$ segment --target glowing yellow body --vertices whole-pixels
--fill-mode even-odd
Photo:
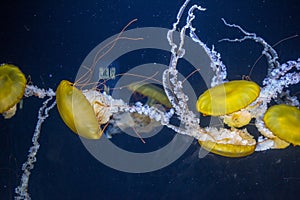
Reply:
[[[20,101],[24,94],[25,89],[26,85],[26,79],[24,75],[20,70],[19,68],[13,65],[9,64],[3,64],[1,65],[0,66],[0,114],[10,109],[11,108]]]
[[[242,80],[238,80],[236,81],[231,81],[214,87],[204,92],[198,99],[196,106],[197,110],[205,115],[218,116],[224,116],[224,122],[231,127],[241,127],[247,125],[250,121],[252,117],[250,113],[246,110],[241,110],[245,108],[254,101],[259,95],[260,91],[260,87],[255,83],[250,81]],[[216,139],[216,141],[199,141],[200,145],[205,149],[219,155],[229,157],[242,157],[247,156],[251,154],[255,151],[256,143],[252,136],[245,130],[234,129],[236,134],[223,139]],[[241,139],[248,141],[247,143],[239,142]],[[233,128],[231,131],[233,132]]]
[[[132,91],[134,91],[139,93],[150,98],[155,100],[168,108],[171,108],[172,106],[168,99],[168,98],[165,93],[164,90],[152,84],[133,83],[132,83],[127,87]]]
[[[76,133],[80,136],[89,139],[99,139],[103,133],[99,127],[94,111],[92,107],[81,91],[74,87],[72,83],[63,79],[59,85],[56,92],[56,97],[57,105],[60,115],[65,123],[72,131]]]
[[[283,105],[276,105],[269,108],[266,113],[263,119],[265,123],[267,128],[275,135],[279,137],[279,138],[295,145],[300,145],[300,111],[297,107],[281,104]]]
[[[249,134],[246,129],[238,129],[232,128],[231,130],[222,128],[218,129],[209,128],[211,129],[207,129],[207,133],[214,138],[214,141],[208,140],[202,141],[198,140],[199,144],[206,150],[219,155],[227,157],[242,157],[247,156],[251,154],[255,151],[256,143],[256,142],[252,135]]]
[[[247,146],[248,145],[243,145],[225,144],[221,144],[209,141],[201,142],[200,140],[199,143],[200,144],[202,148],[206,149],[206,150],[216,154],[219,155],[227,157],[234,157],[238,158],[239,157],[243,157],[247,156],[251,154],[255,151],[255,145]]]
[[[255,100],[258,96],[260,92],[260,87],[255,83],[250,81],[242,80],[235,81],[231,81],[214,87],[209,89],[202,94],[198,99],[196,106],[197,110],[205,115],[218,116],[229,114],[240,110],[246,107]]]

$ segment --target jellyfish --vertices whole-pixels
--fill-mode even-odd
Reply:
[[[109,122],[110,126],[105,134],[109,139],[113,133],[114,134],[119,131],[119,128],[123,130],[127,128],[133,128],[138,132],[149,132],[154,128],[162,124],[156,121],[163,120],[168,121],[172,114],[161,117],[161,115],[164,115],[162,111],[154,106],[149,109],[147,105],[141,107],[139,102],[134,105],[128,105],[120,99],[114,99],[109,95],[104,92],[103,93],[93,88],[86,90],[79,90],[70,81],[62,80],[58,87],[56,93],[57,106],[61,117],[66,125],[75,133],[82,137],[89,139],[99,139],[104,131],[99,126],[106,124],[105,129]],[[145,86],[143,92],[147,95],[153,95],[147,91],[147,86]],[[162,96],[164,94],[160,94],[161,90],[155,91]],[[151,89],[155,89],[153,86]],[[149,112],[150,109],[153,112]]]
[[[105,131],[105,135],[110,139],[113,134],[121,133],[121,130],[125,131],[127,129],[133,129],[137,134],[142,133],[148,133],[157,127],[162,125],[160,123],[146,115],[135,112],[131,113],[125,112],[121,112],[115,114],[111,117],[109,130]],[[152,84],[143,84],[138,82],[136,83],[132,83],[128,85],[128,89],[132,91],[147,97],[146,105],[159,109],[163,109],[161,105],[165,106],[167,108],[171,108],[171,105],[166,95],[165,94],[164,90]]]
[[[256,142],[254,138],[248,133],[246,129],[241,130],[237,129],[227,130],[229,129],[224,129],[222,130],[223,134],[226,133],[230,139],[230,135],[234,136],[233,132],[234,133],[238,133],[238,138],[236,135],[235,137],[235,141],[233,144],[220,142],[222,141],[222,139],[218,139],[218,141],[208,141],[210,140],[204,141],[198,140],[198,141],[202,148],[206,149],[206,150],[218,155],[220,155],[226,157],[234,157],[236,158],[248,156],[254,152],[256,147]],[[215,130],[216,135],[218,135],[216,138],[220,136],[220,130]],[[212,133],[211,129],[209,133]],[[223,141],[225,141],[224,138]],[[247,143],[244,142],[247,141]]]
[[[138,129],[151,123],[151,119],[149,117],[135,113],[127,113],[121,112],[120,107],[130,107],[121,100],[116,100],[105,93],[102,93],[94,89],[79,91],[71,82],[63,80],[59,85],[56,92],[57,105],[60,115],[65,123],[73,132],[78,134],[78,135],[88,139],[99,139],[104,131],[99,127],[104,124],[109,123],[113,126],[120,126],[120,128],[134,127],[139,127]],[[115,127],[109,129],[116,131]],[[110,135],[113,133],[106,133],[106,135]]]
[[[233,128],[236,127],[238,128],[246,125],[251,121],[252,116],[246,108],[248,106],[259,96],[260,88],[256,83],[244,80],[236,80],[234,81],[226,82],[209,89],[202,94],[198,99],[196,106],[197,110],[205,115],[219,116],[224,119],[224,123],[228,124],[232,128],[231,130],[223,129],[216,130],[208,127],[207,131],[216,138],[221,136],[220,131],[231,136],[234,131],[239,136],[235,136],[234,143],[222,143],[223,138],[215,141],[198,141],[203,148],[221,156],[232,157],[243,157],[252,154],[255,150],[256,142],[246,129],[241,130]],[[246,139],[249,143],[246,145],[240,143],[240,138]]]
[[[22,98],[23,97],[26,85],[26,79],[24,75],[19,68],[11,64],[4,64],[0,65],[0,114],[3,114],[4,118],[10,118],[15,114],[16,110],[16,105]]]
[[[199,98],[196,104],[197,110],[205,115],[220,116],[224,119],[224,123],[225,123],[231,127],[235,127],[239,128],[248,124],[253,116],[251,114],[246,108],[249,105],[256,100],[260,92],[260,88],[255,82],[243,80],[235,80],[218,85],[204,92]]]
[[[148,103],[147,101],[148,106],[150,101],[152,103],[154,99],[157,103],[158,102],[168,108],[170,108],[172,107],[167,96],[165,94],[164,90],[158,87],[153,84],[145,84],[137,82],[138,83],[132,83],[128,85],[128,88],[132,91],[136,92],[145,96],[148,97]]]
[[[299,128],[300,120],[300,111],[297,107],[283,104],[279,105],[275,105],[269,108],[264,116],[263,120],[266,125],[267,128],[275,135],[281,139],[289,143],[291,143],[295,145],[300,145],[300,126]]]
[[[102,131],[98,124],[97,118],[91,105],[87,100],[80,90],[73,86],[71,82],[64,80],[60,82],[60,83],[56,91],[56,98],[58,110],[60,115],[65,123],[72,131],[85,138],[90,139],[98,139],[102,136]]]
[[[157,86],[153,84],[144,84],[139,82],[135,82],[128,85],[128,89],[129,89],[134,92],[136,92],[148,98],[147,99],[146,105],[157,107],[157,109],[160,109],[159,105],[162,105],[170,109],[172,106],[169,101],[169,100],[164,91],[164,90]],[[139,114],[140,113],[131,113],[130,116],[131,120],[129,120],[130,127],[134,128],[138,132],[143,132],[147,133],[151,131],[156,127],[161,125],[161,124],[147,116]]]

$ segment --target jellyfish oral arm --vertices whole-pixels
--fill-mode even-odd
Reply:
[[[188,10],[188,15],[186,19],[186,24],[182,28],[180,32],[180,42],[178,47],[173,40],[173,35],[176,30],[179,23],[181,19],[183,11],[184,11],[189,1],[187,0],[181,7],[177,15],[177,21],[173,24],[173,28],[168,31],[167,38],[171,47],[171,51],[172,55],[170,61],[169,68],[164,71],[162,79],[163,79],[163,84],[165,92],[169,100],[174,108],[182,123],[190,129],[198,130],[200,129],[199,124],[199,120],[193,112],[189,110],[187,103],[188,99],[187,95],[184,94],[182,86],[182,82],[178,80],[177,76],[178,72],[176,68],[178,59],[183,57],[185,52],[184,47],[183,49],[184,44],[184,40],[185,34],[187,29],[196,30],[192,26],[192,22],[195,18],[193,12],[196,8],[201,11],[205,11],[206,9],[200,6],[194,5]]]
[[[36,87],[38,86],[30,85],[26,85],[25,91],[24,94],[25,97],[35,96],[39,98],[45,98],[46,96],[50,97],[54,97],[55,96],[55,92],[50,88],[47,90]]]
[[[38,141],[39,137],[40,137],[41,129],[43,123],[49,115],[49,111],[53,108],[54,108],[56,104],[55,100],[50,106],[47,107],[48,104],[53,98],[51,90],[49,94],[50,96],[47,100],[43,102],[43,106],[39,109],[38,115],[38,119],[32,140],[33,145],[30,147],[28,157],[27,155],[27,160],[22,166],[23,173],[22,175],[21,182],[19,186],[15,188],[15,193],[18,195],[14,198],[17,199],[31,199],[28,192],[28,185],[31,172],[31,171],[34,167],[34,163],[37,161],[36,156],[38,152],[40,145]],[[44,96],[48,95],[45,93],[42,95],[42,93],[38,93],[43,96]]]
[[[207,47],[205,43],[202,42],[196,34],[195,31],[196,29],[193,27],[192,22],[195,18],[195,16],[193,12],[196,10],[202,11],[202,12],[206,10],[207,9],[197,5],[195,5],[191,6],[188,11],[188,15],[186,19],[186,23],[182,28],[180,32],[180,42],[179,47],[175,44],[173,40],[173,35],[176,30],[179,23],[181,19],[183,11],[184,11],[189,1],[190,0],[187,0],[182,6],[179,11],[177,15],[177,20],[174,24],[173,22],[173,27],[172,29],[168,31],[167,38],[169,43],[171,47],[172,56],[171,61],[169,67],[171,67],[176,68],[177,62],[179,58],[183,57],[185,50],[183,47],[185,34],[187,29],[190,29],[189,34],[193,41],[200,45],[206,52],[210,57],[212,61],[211,66],[210,66],[213,70],[215,73],[214,77],[212,79],[211,86],[213,87],[226,81],[227,74],[226,67],[223,63],[222,63],[220,54],[214,50],[214,46],[213,45],[212,50]],[[176,52],[177,46],[178,50]]]

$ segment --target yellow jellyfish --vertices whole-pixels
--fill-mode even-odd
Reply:
[[[0,65],[0,114],[4,114],[5,118],[9,118],[13,116],[16,110],[15,105],[20,101],[23,96],[25,90],[26,84],[26,79],[24,75],[20,70],[19,68],[11,64],[4,64]]]
[[[128,85],[128,89],[148,97],[147,104],[150,106],[154,106],[155,108],[157,102],[164,106],[168,108],[171,108],[172,106],[167,97],[163,89],[154,85],[155,84],[146,84],[140,83],[136,82],[138,83],[132,83]],[[131,112],[130,117],[132,121],[130,124],[128,121],[126,125],[131,124],[131,127],[134,127],[137,132],[143,132],[147,133],[151,131],[155,128],[160,125],[157,121],[154,120],[147,116],[136,113],[132,113]],[[124,118],[125,122],[126,118]]]
[[[154,100],[167,107],[167,108],[171,108],[172,106],[168,99],[168,98],[165,93],[164,90],[152,84],[135,83],[131,83],[128,87],[131,91],[137,92],[143,95],[148,97],[150,100]]]
[[[242,145],[226,144],[222,144],[209,141],[205,141],[205,142],[198,141],[201,146],[202,147],[208,151],[212,152],[212,153],[226,157],[235,158],[244,157],[252,154],[255,150],[255,145],[248,146],[246,145]]]
[[[98,124],[95,113],[91,105],[81,91],[76,88],[70,81],[63,80],[59,85],[56,91],[56,97],[57,105],[60,115],[65,123],[72,131],[76,133],[80,136],[89,139],[98,139],[102,136],[102,131]]]
[[[231,130],[225,129],[221,129],[217,131],[219,132],[212,131],[208,133],[217,139],[215,140],[217,141],[202,141],[198,140],[198,141],[202,148],[206,149],[206,150],[221,156],[230,157],[234,158],[243,157],[247,156],[251,154],[255,151],[256,143],[256,142],[252,135],[249,134],[246,129],[241,129],[243,130],[232,128]]]
[[[221,84],[209,89],[202,94],[198,99],[196,106],[197,110],[205,115],[218,116],[229,114],[240,110],[246,107],[256,99],[259,95],[260,91],[260,87],[255,83],[251,81],[241,80],[235,80],[237,81],[232,81]]]
[[[269,108],[264,116],[263,120],[264,120],[266,127],[275,135],[281,139],[286,141],[295,145],[300,145],[300,110],[297,108],[293,106],[281,104],[282,105],[276,105]]]

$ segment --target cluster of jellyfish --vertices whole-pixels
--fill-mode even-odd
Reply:
[[[186,23],[180,30],[180,40],[177,45],[173,40],[173,34],[177,29],[183,13],[190,0],[186,0],[177,14],[177,19],[172,28],[168,33],[167,38],[170,45],[172,54],[169,67],[164,71],[162,78],[163,91],[150,85],[132,84],[131,89],[141,92],[148,90],[147,95],[152,98],[159,97],[158,101],[166,107],[170,108],[166,113],[149,104],[136,103],[135,105],[129,105],[121,99],[114,99],[109,95],[96,89],[80,90],[77,85],[66,80],[61,81],[55,92],[51,89],[45,90],[26,83],[26,78],[19,68],[11,64],[1,64],[0,69],[0,113],[6,118],[11,118],[16,111],[16,105],[23,97],[35,96],[41,98],[48,97],[39,111],[38,120],[32,141],[34,145],[30,148],[27,161],[22,166],[23,174],[20,185],[16,189],[16,199],[30,199],[27,189],[30,175],[39,147],[38,140],[43,122],[48,117],[49,111],[57,105],[60,116],[66,125],[75,133],[82,137],[93,140],[97,140],[102,136],[104,131],[102,127],[110,122],[114,117],[121,113],[128,113],[154,121],[171,129],[177,133],[187,135],[196,139],[202,148],[219,155],[229,157],[245,157],[256,151],[263,151],[269,149],[283,149],[291,144],[300,146],[300,117],[299,102],[296,97],[286,93],[288,101],[275,105],[270,101],[278,98],[279,94],[289,87],[300,82],[300,59],[281,64],[278,61],[278,56],[276,52],[264,39],[246,31],[236,24],[229,24],[224,20],[225,25],[239,29],[245,36],[240,39],[224,39],[231,42],[241,42],[245,40],[252,40],[261,44],[264,48],[262,53],[268,60],[268,72],[261,85],[249,80],[238,80],[230,81],[226,80],[226,67],[221,61],[220,54],[213,49],[208,48],[195,34],[195,28],[191,25],[194,18],[194,10],[205,11],[202,7],[194,5],[189,8]],[[195,106],[197,110],[204,115],[215,116],[228,126],[220,128],[200,126],[200,119],[189,108],[187,102],[189,97],[183,92],[182,81],[178,79],[177,62],[185,54],[184,43],[184,38],[187,33],[194,41],[204,49],[211,59],[211,67],[215,74],[211,81],[211,88],[199,96]],[[257,141],[244,127],[254,119],[257,128],[261,135]],[[178,118],[183,125],[179,127],[171,123],[172,116]],[[153,92],[157,93],[151,96]]]

